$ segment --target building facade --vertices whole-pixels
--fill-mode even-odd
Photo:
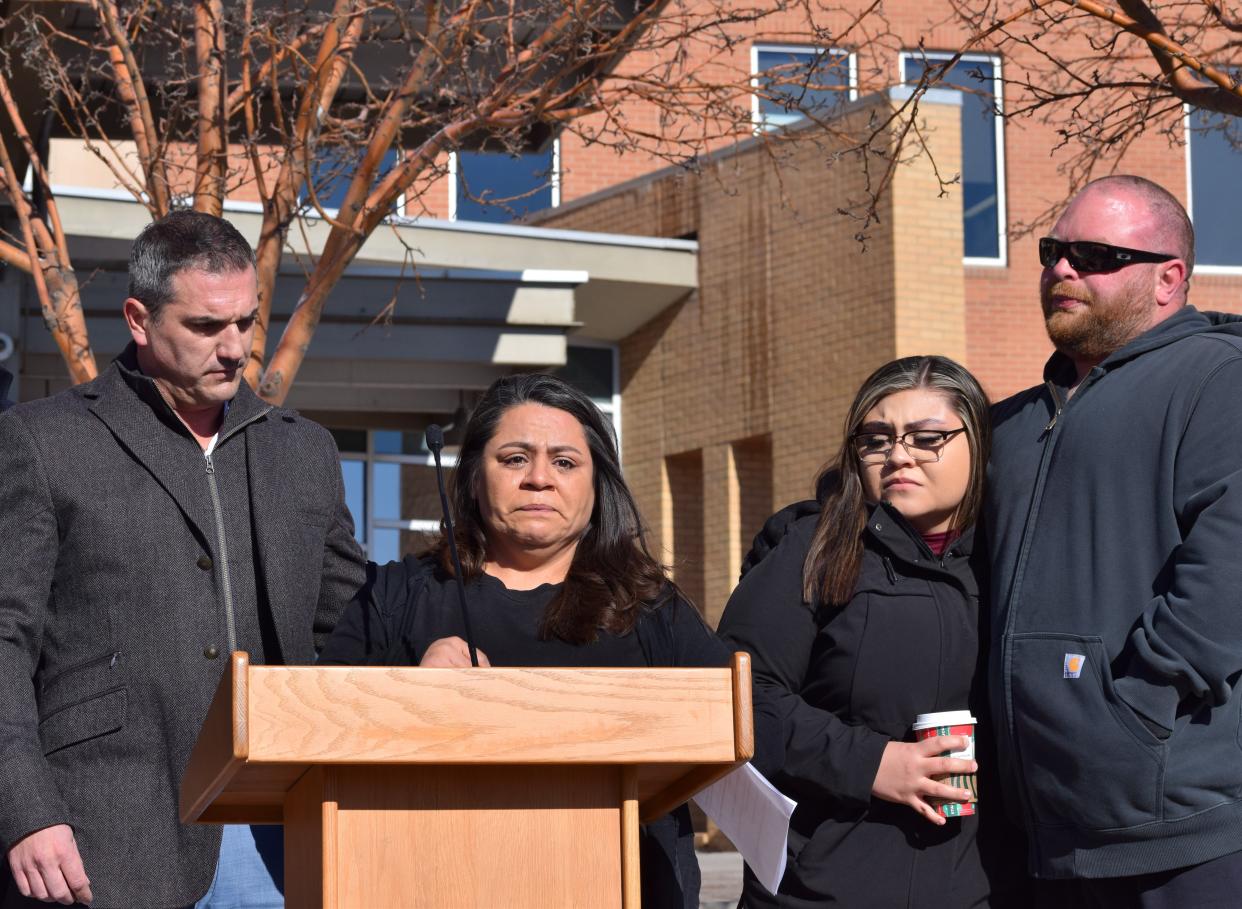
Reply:
[[[965,33],[911,0],[886,3],[883,35],[851,26],[848,10],[825,15],[812,31],[794,10],[733,28],[726,64],[763,87],[774,72],[814,71],[815,85],[793,97],[789,88],[767,90],[751,102],[755,138],[722,145],[690,172],[649,154],[621,155],[570,130],[520,157],[486,149],[449,156],[447,176],[400,210],[391,231],[377,231],[335,293],[289,402],[335,431],[360,538],[373,558],[383,561],[420,546],[435,527],[439,508],[421,433],[427,422],[454,423],[495,376],[515,370],[559,369],[610,413],[621,437],[623,460],[657,548],[709,619],[720,615],[752,535],[773,509],[809,494],[816,471],[835,451],[845,410],[858,383],[880,363],[907,354],[942,353],[964,362],[995,399],[1037,382],[1048,351],[1037,300],[1036,238],[1070,185],[1056,124],[999,116],[1024,102],[1013,77],[1035,64],[1034,57],[973,48],[919,104],[917,122],[931,155],[897,149],[895,135],[882,135],[868,164],[897,164],[871,224],[862,225],[848,213],[868,194],[863,163],[834,132],[807,143],[768,141],[779,132],[812,129],[799,110],[833,121],[842,136],[857,135],[909,96],[907,85],[960,47]],[[1242,312],[1242,182],[1236,178],[1242,158],[1211,116],[1186,110],[1180,131],[1140,135],[1110,167],[1155,179],[1188,204],[1200,236],[1192,300],[1200,308]],[[93,342],[103,363],[126,341],[120,316],[125,254],[147,216],[112,183],[109,170],[69,140],[53,140],[52,173],[80,276]],[[67,382],[26,280],[11,269],[0,275],[0,359],[20,375],[16,393],[25,400],[55,391]],[[318,238],[313,220],[276,293],[273,331],[278,333],[300,290],[298,257],[314,257]],[[259,215],[243,189],[227,204],[227,216],[255,237]],[[658,132],[661,112],[635,104],[624,112],[631,122]],[[414,274],[408,268],[407,250],[418,250]],[[517,199],[506,205],[482,205],[489,198]]]

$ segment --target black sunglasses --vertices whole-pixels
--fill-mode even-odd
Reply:
[[[1112,271],[1136,263],[1158,263],[1177,259],[1177,255],[1138,250],[1089,241],[1063,241],[1050,237],[1044,237],[1039,240],[1039,258],[1043,267],[1052,267],[1064,257],[1075,271],[1091,273]]]

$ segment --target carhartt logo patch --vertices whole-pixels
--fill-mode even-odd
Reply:
[[[1063,673],[1063,678],[1079,678],[1086,660],[1086,656],[1082,654],[1070,653],[1066,653],[1064,658]]]

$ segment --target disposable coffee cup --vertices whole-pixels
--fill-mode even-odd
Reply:
[[[975,728],[977,721],[969,710],[956,710],[917,715],[913,727],[916,740],[921,741],[933,737],[951,735],[969,737],[969,744],[964,750],[941,752],[945,756],[968,760],[975,760]],[[976,774],[956,774],[948,777],[943,781],[949,785],[972,792],[970,800],[964,803],[934,799],[930,800],[940,815],[947,818],[973,815],[977,813],[978,792]]]

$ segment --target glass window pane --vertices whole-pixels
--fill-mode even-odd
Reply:
[[[938,82],[937,87],[962,90],[961,120],[964,253],[967,257],[1000,258],[1000,228],[998,156],[994,87],[995,68],[990,61],[960,61]],[[905,80],[914,84],[923,73],[925,60],[912,56],[905,59]],[[929,68],[940,62],[934,59],[925,61]]]
[[[529,213],[551,207],[553,203],[552,185],[554,165],[553,150],[550,145],[546,150],[526,153],[515,156],[503,151],[458,152],[457,159],[456,215],[457,220],[485,221],[497,223],[515,220]]]
[[[382,565],[390,561],[398,561],[406,555],[421,556],[435,546],[439,537],[438,533],[428,533],[391,529],[376,529],[375,534],[375,543],[371,556],[374,561]]]
[[[374,491],[374,520],[390,520],[439,519],[441,512],[434,466],[378,462],[373,465]]]
[[[346,504],[353,519],[355,527],[354,534],[358,542],[365,545],[365,531],[367,519],[365,509],[365,460],[342,458],[341,463],[344,484]]]
[[[614,351],[610,348],[597,348],[572,345],[568,347],[566,365],[556,370],[558,376],[592,398],[598,405],[611,406],[614,392],[613,380],[614,376]]]
[[[322,147],[317,150],[312,166],[311,182],[320,206],[325,209],[338,209],[343,202],[354,173],[363,153],[361,149],[349,149]],[[397,151],[391,149],[385,155],[372,185],[378,184],[397,161]],[[303,202],[309,206],[310,202],[308,192]]]
[[[850,75],[849,57],[847,53],[821,51],[811,48],[805,50],[761,49],[756,50],[756,67],[762,93],[758,99],[761,122],[770,125],[783,125],[801,120],[804,111],[819,116],[831,115],[834,110],[849,101]]]
[[[1191,197],[1196,240],[1196,261],[1202,265],[1242,266],[1242,241],[1239,236],[1242,225],[1242,182],[1236,178],[1242,168],[1242,129],[1238,119],[1221,114],[1195,110],[1190,113],[1189,147],[1191,180]]]
[[[425,445],[425,435],[422,431],[416,432],[389,430],[378,430],[373,432],[373,439],[374,453],[379,454],[410,455],[425,455],[429,453]]]

